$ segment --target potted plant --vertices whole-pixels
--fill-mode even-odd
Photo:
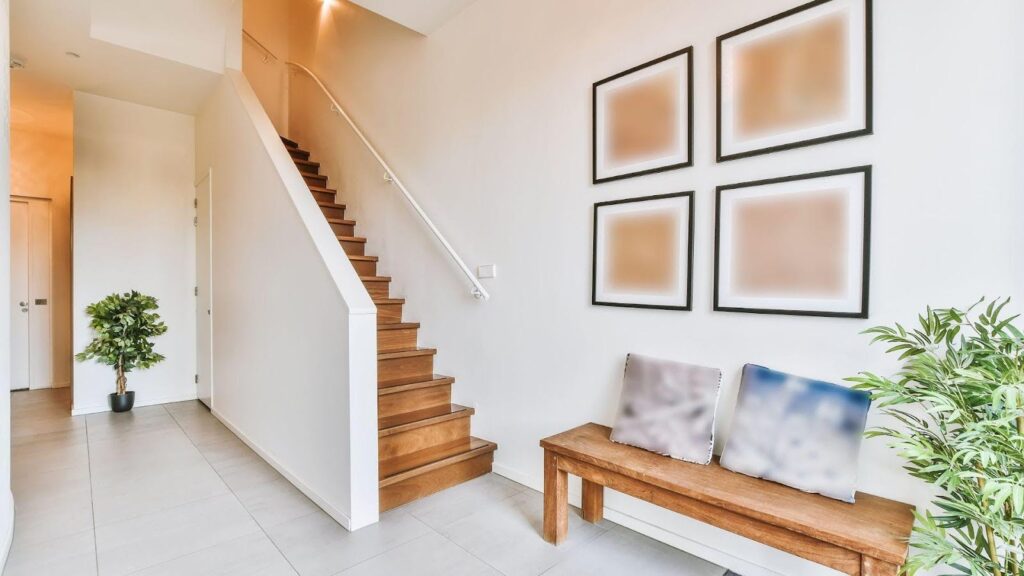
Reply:
[[[164,356],[153,351],[151,338],[164,334],[168,329],[155,311],[158,307],[157,299],[134,291],[121,294],[112,294],[88,306],[85,310],[91,318],[90,325],[96,336],[76,357],[79,361],[95,359],[99,362],[114,367],[116,374],[116,392],[109,395],[111,408],[114,412],[125,412],[132,409],[134,402],[134,391],[128,391],[126,374],[136,369],[146,369],[164,360]]]
[[[907,574],[939,566],[958,574],[998,576],[1022,576],[1024,558],[1024,334],[1012,324],[1017,316],[1004,318],[1002,312],[1009,299],[984,304],[984,299],[968,309],[929,309],[919,317],[919,326],[909,329],[899,324],[874,327],[865,332],[889,347],[887,353],[898,353],[903,366],[892,379],[865,372],[852,379],[856,388],[870,391],[878,406],[902,426],[876,428],[867,432],[868,437],[886,437],[906,462],[905,469],[912,475],[941,488],[941,494],[932,502],[938,512],[917,512],[910,556],[902,571]]]

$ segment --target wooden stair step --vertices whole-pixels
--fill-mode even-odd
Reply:
[[[383,324],[395,322],[400,322],[402,318],[402,311],[406,299],[398,298],[372,297],[374,303],[377,308],[377,320],[378,324]]]
[[[317,201],[318,206],[322,208],[339,208],[343,209],[347,206],[344,204],[338,203],[325,201]]]
[[[475,413],[475,409],[455,404],[449,404],[441,406],[435,406],[378,419],[379,437],[384,437],[394,435],[461,418],[468,418]]]
[[[391,276],[362,276],[360,277],[371,298],[385,298],[389,296]]]
[[[405,383],[382,387],[378,387],[378,400],[377,404],[378,418],[385,418],[422,409],[438,406],[446,406],[451,404],[451,391],[454,378],[438,375],[431,375],[407,379]]]
[[[492,452],[498,447],[494,443],[471,436],[470,438],[441,445],[379,462],[380,487],[388,486],[441,467],[471,458],[487,452]]]
[[[344,218],[345,214],[346,206],[345,204],[339,204],[334,202],[317,199],[317,204],[327,218]]]
[[[302,159],[304,160],[310,158],[310,152],[308,151],[297,148],[286,148],[293,159]]]
[[[312,184],[312,182],[323,182],[322,186],[325,187],[328,179],[327,176],[313,173],[305,172],[300,171],[300,175],[309,183],[313,186],[317,186],[316,184]]]
[[[378,326],[378,331],[399,330],[420,328],[420,322],[401,322],[386,325]]]
[[[283,136],[280,136],[281,141],[286,147],[296,149],[300,146],[298,143],[290,139]]]
[[[383,395],[394,394],[419,389],[454,383],[454,378],[440,374],[433,374],[427,377],[419,376],[393,380],[389,382],[379,384],[378,394]]]
[[[377,276],[377,265],[379,258],[375,256],[357,255],[349,254],[349,259],[358,276]]]
[[[379,351],[399,351],[415,349],[417,345],[418,333],[420,326],[419,322],[394,322],[396,323],[378,324],[377,345]]]
[[[415,348],[417,349],[389,352],[378,352],[378,383],[388,383],[400,379],[421,376],[425,377],[433,374],[433,361],[437,349],[427,348]]]
[[[319,173],[320,163],[312,161],[305,159],[293,158],[294,163],[298,166],[301,172],[308,172]]]
[[[390,510],[404,504],[457,485],[490,472],[492,468],[494,452],[498,446],[483,440],[470,437],[466,440],[461,440],[401,456],[380,461],[382,467],[387,466],[399,469],[404,465],[426,460],[425,464],[386,476],[381,475],[379,486],[379,507],[381,511]],[[427,460],[435,455],[438,459],[431,461]]]

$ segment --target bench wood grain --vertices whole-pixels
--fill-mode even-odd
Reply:
[[[913,523],[912,509],[910,505],[863,493],[857,494],[856,504],[850,504],[726,470],[715,462],[707,466],[691,464],[632,447],[610,442],[610,428],[591,423],[542,440],[540,445],[545,451],[545,495],[544,538],[556,545],[565,539],[568,526],[568,473],[583,478],[583,518],[594,523],[603,518],[603,488],[607,487],[853,576],[894,576],[907,557],[907,542]]]

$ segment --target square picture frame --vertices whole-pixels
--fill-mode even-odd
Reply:
[[[693,166],[694,119],[693,96],[693,47],[689,46],[595,82],[592,89],[592,155],[593,183],[597,184]]]
[[[688,191],[603,202],[594,204],[592,283],[592,305],[688,311],[692,309],[694,216],[693,191]]]
[[[719,186],[716,190],[714,288],[714,311],[852,318],[868,318],[869,305],[871,213],[871,165]]]
[[[721,162],[873,134],[873,61],[872,0],[816,0],[751,24],[718,37],[716,44],[716,161]]]

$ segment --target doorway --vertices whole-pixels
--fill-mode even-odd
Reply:
[[[212,379],[212,296],[211,210],[212,171],[208,171],[207,175],[195,186],[196,267],[196,331],[197,358],[196,377],[197,395],[200,401],[212,409],[213,384]]]
[[[51,202],[46,199],[15,197],[10,198],[11,226],[11,380],[11,390],[51,388],[53,384],[51,304]]]

